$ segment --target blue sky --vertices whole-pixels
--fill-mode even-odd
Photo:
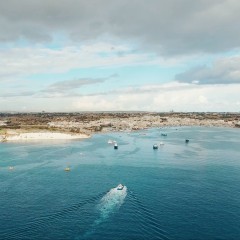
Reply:
[[[240,37],[236,22],[240,20],[240,3],[236,0],[206,1],[172,0],[168,1],[158,0],[148,1],[144,0],[132,1],[89,0],[36,1],[22,0],[21,4],[15,0],[0,3],[0,111],[126,111],[136,110],[155,111],[231,111],[238,112],[240,108],[240,57],[239,53]]]

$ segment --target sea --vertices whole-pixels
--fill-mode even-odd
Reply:
[[[156,128],[132,132],[118,132],[95,134],[90,139],[79,140],[8,142],[0,143],[0,240],[79,240],[83,239],[96,240],[146,240],[150,239],[177,240],[240,240],[240,129],[196,127],[169,127],[167,128]],[[117,141],[119,147],[116,151],[112,144],[108,144],[109,139]],[[120,183],[125,186],[121,191],[116,188]],[[157,150],[153,150],[153,144],[161,144]],[[68,166],[71,171],[64,171]],[[185,139],[189,139],[189,143],[185,143]]]

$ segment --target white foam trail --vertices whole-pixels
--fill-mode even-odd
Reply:
[[[121,190],[117,190],[117,187],[112,189],[105,195],[102,198],[97,206],[97,209],[99,213],[99,218],[94,221],[90,230],[89,230],[82,236],[83,238],[84,239],[90,235],[95,231],[97,226],[106,220],[115,212],[119,209],[124,202],[125,199],[127,195],[127,188],[125,185],[124,188]]]
[[[124,188],[121,190],[117,190],[117,187],[110,190],[101,200],[98,206],[97,205],[98,210],[100,213],[100,218],[94,222],[97,223],[95,224],[99,224],[101,222],[102,222],[108,218],[109,218],[109,216],[120,208],[120,207],[124,202],[124,200],[127,195],[127,188],[125,185]]]

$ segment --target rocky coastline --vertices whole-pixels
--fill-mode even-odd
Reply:
[[[128,131],[134,131],[148,128],[161,127],[197,126],[216,127],[221,127],[240,128],[240,113],[161,113],[139,112],[112,112],[90,113],[44,113],[0,113],[0,141],[8,140],[17,136],[24,136],[25,133],[25,138],[31,139],[31,137],[26,137],[26,133],[34,139],[37,139],[38,134],[40,139],[55,139],[54,135],[60,139],[64,138],[68,139],[75,138],[88,137],[93,134],[99,132]],[[51,134],[49,133],[55,133],[55,135]],[[24,137],[18,137],[23,139]]]

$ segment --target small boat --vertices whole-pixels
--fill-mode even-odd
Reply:
[[[156,144],[154,144],[153,147],[154,150],[158,149],[158,145]]]
[[[9,170],[13,170],[14,168],[15,167],[11,166],[10,165]]]
[[[159,145],[162,146],[165,144],[162,142],[160,142]]]
[[[108,142],[108,144],[113,144],[113,140],[109,139]]]
[[[67,172],[71,170],[70,167],[67,167],[63,170],[66,171],[67,171]]]
[[[189,143],[189,139],[187,139],[186,138],[185,143]]]
[[[165,133],[161,133],[161,136],[167,136],[167,134]]]
[[[124,186],[125,185],[120,184],[117,186],[117,190],[123,190]]]
[[[116,142],[114,145],[114,149],[118,149],[118,144]]]

